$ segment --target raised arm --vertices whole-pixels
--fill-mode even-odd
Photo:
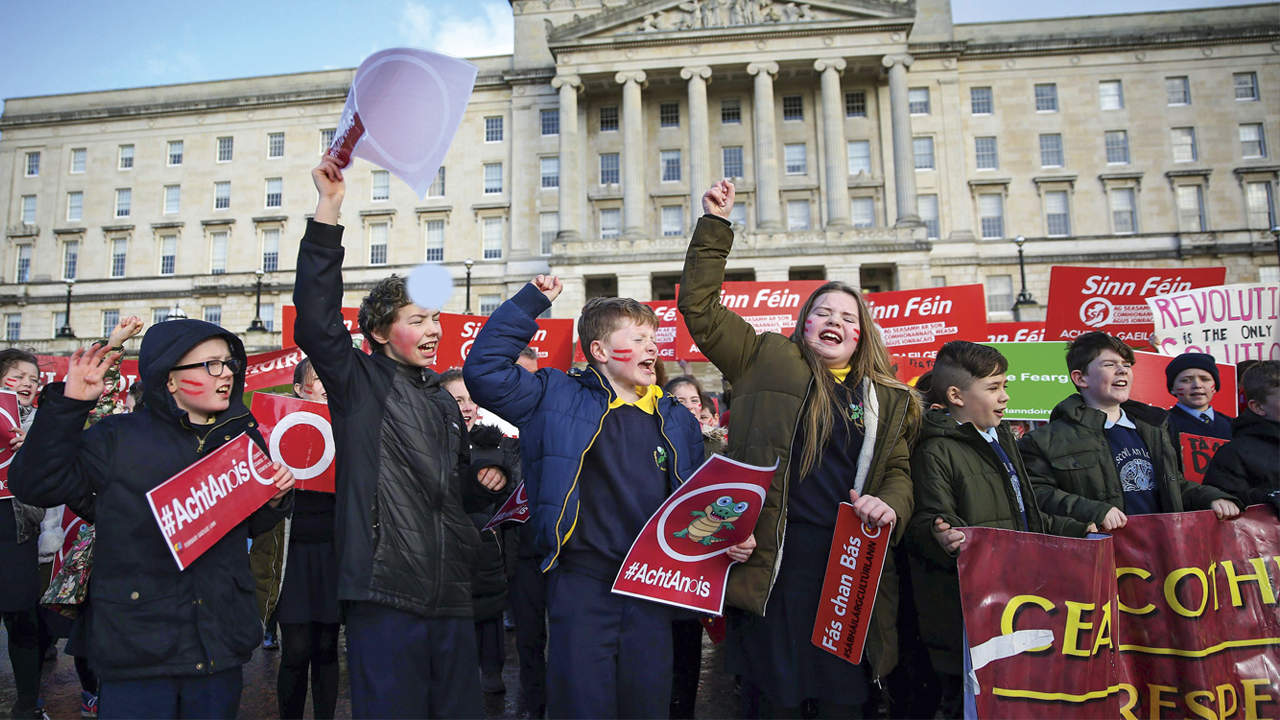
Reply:
[[[528,421],[541,400],[549,369],[531,373],[515,364],[515,360],[537,330],[536,317],[547,310],[564,287],[557,277],[539,275],[495,311],[479,333],[463,366],[464,381],[477,404],[519,427]]]

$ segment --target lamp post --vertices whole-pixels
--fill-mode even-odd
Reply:
[[[76,338],[70,324],[70,315],[72,292],[75,280],[71,278],[65,278],[66,292],[64,316],[64,324],[58,330],[56,334],[56,338]]]
[[[255,317],[247,329],[247,332],[266,332],[267,329],[261,318],[261,295],[264,270],[260,268],[255,271],[256,279],[256,288]]]
[[[174,306],[168,313],[166,320],[173,320],[188,319],[187,315],[175,301]]]
[[[1025,308],[1037,306],[1036,301],[1028,291],[1027,286],[1025,269],[1024,246],[1026,240],[1024,236],[1019,235],[1013,241],[1017,247],[1018,259],[1020,272],[1021,288],[1012,309],[1016,321],[1022,321]]]
[[[1280,259],[1280,225],[1276,225],[1271,228],[1271,233],[1275,242],[1278,262]]]
[[[466,270],[466,303],[464,313],[469,315],[472,312],[471,307],[471,277],[472,267],[474,264],[474,259],[468,258],[463,262]]]

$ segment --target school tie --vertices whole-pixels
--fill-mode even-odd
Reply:
[[[1203,423],[1207,424],[1211,424],[1212,420],[1208,414],[1203,412],[1199,414],[1199,418]]]

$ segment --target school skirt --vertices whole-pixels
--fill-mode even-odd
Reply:
[[[339,623],[340,619],[337,591],[337,560],[334,542],[291,542],[288,549],[282,590],[277,609],[277,620],[280,624],[321,623]]]

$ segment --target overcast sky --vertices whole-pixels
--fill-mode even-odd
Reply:
[[[380,48],[407,45],[470,57],[512,52],[512,17],[508,0],[310,0],[223,0],[219,2],[181,3],[140,0],[107,3],[101,0],[9,0],[0,27],[0,98],[112,89],[357,66],[364,57]],[[1099,14],[1243,4],[1229,0],[1081,0],[1060,4],[998,0],[951,0],[956,23],[1048,17],[1065,14]]]

